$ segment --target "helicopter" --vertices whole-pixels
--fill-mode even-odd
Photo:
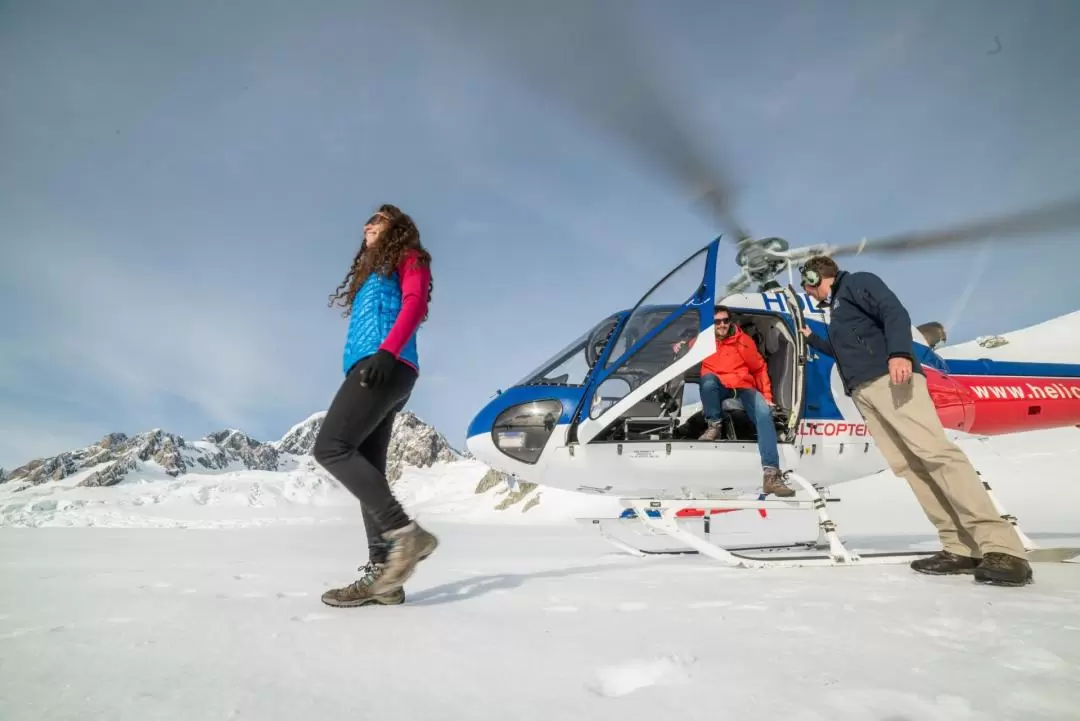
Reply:
[[[585,519],[617,546],[638,555],[649,551],[630,544],[614,530],[635,520],[695,551],[736,566],[750,565],[902,561],[918,553],[853,553],[843,544],[826,510],[825,496],[833,486],[889,470],[859,412],[844,390],[834,360],[808,347],[800,328],[805,326],[824,336],[830,313],[790,283],[781,288],[774,274],[816,255],[844,256],[911,245],[936,245],[974,236],[953,229],[931,244],[926,236],[902,236],[875,244],[795,249],[779,238],[739,241],[740,274],[725,284],[717,272],[724,241],[720,236],[679,263],[630,307],[609,314],[486,404],[469,424],[466,443],[471,454],[494,468],[540,486],[618,498],[627,511],[617,519]],[[987,436],[1080,425],[1080,364],[944,358],[935,351],[947,336],[940,322],[912,326],[913,352],[922,364],[932,400],[947,431]],[[717,305],[727,307],[735,322],[754,339],[766,362],[776,401],[774,420],[784,475],[800,489],[802,498],[768,499],[760,494],[760,464],[754,427],[738,400],[725,400],[723,436],[714,441],[697,440],[704,426],[698,391],[700,363],[716,349],[712,315]],[[819,517],[819,536],[813,543],[725,550],[683,527],[689,518],[702,518],[706,535],[712,514],[748,509],[814,510]],[[1080,553],[1080,549],[1040,549],[1023,535],[1032,560],[1062,560]],[[673,346],[689,336],[697,340],[687,351],[675,353]],[[1000,513],[1014,523],[985,484]],[[1004,231],[1007,222],[998,219],[989,225]],[[1080,201],[1066,207],[1080,212]],[[813,553],[826,546],[829,554]]]
[[[740,567],[903,562],[923,553],[854,552],[845,545],[827,511],[833,487],[889,469],[854,402],[846,395],[833,359],[808,347],[801,327],[825,336],[830,313],[801,291],[794,271],[812,256],[825,255],[835,258],[905,254],[1011,237],[1023,237],[1080,225],[1080,198],[934,231],[909,233],[839,245],[821,244],[793,247],[785,238],[752,234],[732,211],[735,184],[709,158],[703,142],[692,142],[686,117],[676,117],[671,82],[657,76],[662,63],[640,62],[639,54],[651,45],[619,37],[612,30],[628,18],[577,6],[554,13],[540,7],[522,20],[522,8],[488,3],[482,27],[450,12],[445,23],[463,37],[462,51],[488,55],[486,65],[547,97],[548,105],[577,115],[607,138],[614,138],[650,165],[649,177],[665,180],[693,200],[690,207],[724,230],[667,272],[632,305],[614,310],[486,403],[468,425],[466,444],[472,455],[497,470],[539,486],[617,498],[625,511],[614,518],[581,519],[618,547],[633,554],[692,552]],[[936,352],[948,332],[939,322],[912,326],[912,350],[922,363],[933,402],[948,432],[987,435],[1080,425],[1080,364],[997,362],[979,358],[947,360]],[[799,492],[792,498],[764,498],[755,429],[738,400],[725,401],[723,436],[713,441],[698,441],[703,422],[698,390],[700,364],[716,349],[712,314],[721,304],[755,341],[767,364],[776,403],[774,417],[782,470]],[[801,509],[818,515],[818,538],[802,544],[724,549],[710,540],[710,519],[714,513]],[[1040,549],[1020,532],[1032,561],[1059,561],[1080,554],[1080,549]],[[721,261],[733,251],[738,274],[721,278]],[[549,37],[566,34],[568,27],[581,42],[552,45]],[[644,536],[673,542],[660,550],[642,547]],[[648,531],[636,539],[622,533],[630,523]],[[984,483],[1000,513],[1020,529]],[[689,337],[696,341],[679,352],[673,346]]]

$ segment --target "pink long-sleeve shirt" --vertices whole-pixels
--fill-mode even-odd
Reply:
[[[409,339],[418,329],[428,311],[428,294],[431,278],[430,268],[419,263],[417,251],[408,251],[397,269],[400,282],[402,299],[400,311],[391,329],[380,346],[380,350],[386,350],[399,359],[402,350]]]

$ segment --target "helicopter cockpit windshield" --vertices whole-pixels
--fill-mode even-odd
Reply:
[[[598,358],[623,313],[619,313],[608,317],[596,324],[515,384],[519,386],[536,385],[560,385],[573,386],[584,385]]]

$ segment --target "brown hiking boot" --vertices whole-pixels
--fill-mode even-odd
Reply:
[[[795,495],[795,491],[784,483],[780,469],[773,467],[766,467],[763,472],[763,492],[766,494],[773,494],[779,497],[790,497]]]
[[[918,559],[909,564],[912,569],[920,573],[932,575],[944,575],[967,574],[973,573],[981,561],[975,558],[964,556],[943,550],[928,557]]]
[[[974,569],[975,581],[984,584],[1008,586],[1022,586],[1033,582],[1033,573],[1029,562],[1025,559],[1002,553],[993,552],[985,554],[980,564]]]
[[[403,585],[412,574],[417,564],[432,554],[438,546],[438,539],[413,521],[403,527],[383,534],[383,538],[391,543],[387,561],[378,577],[373,584],[373,592],[381,595]]]
[[[722,423],[719,421],[710,421],[707,430],[700,436],[698,440],[707,441],[715,441],[720,436],[722,428]]]
[[[383,574],[383,564],[369,563],[359,569],[365,573],[361,578],[345,587],[326,591],[322,597],[322,601],[327,605],[339,607],[355,607],[369,605],[398,605],[404,603],[405,598],[403,587],[399,586],[386,593],[376,594],[372,592],[374,583]]]

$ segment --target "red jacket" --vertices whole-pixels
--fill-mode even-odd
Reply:
[[[766,363],[751,337],[736,325],[733,334],[717,342],[717,351],[702,362],[700,371],[701,375],[714,374],[726,388],[732,389],[747,388],[756,388],[769,403],[774,403],[771,384]]]

